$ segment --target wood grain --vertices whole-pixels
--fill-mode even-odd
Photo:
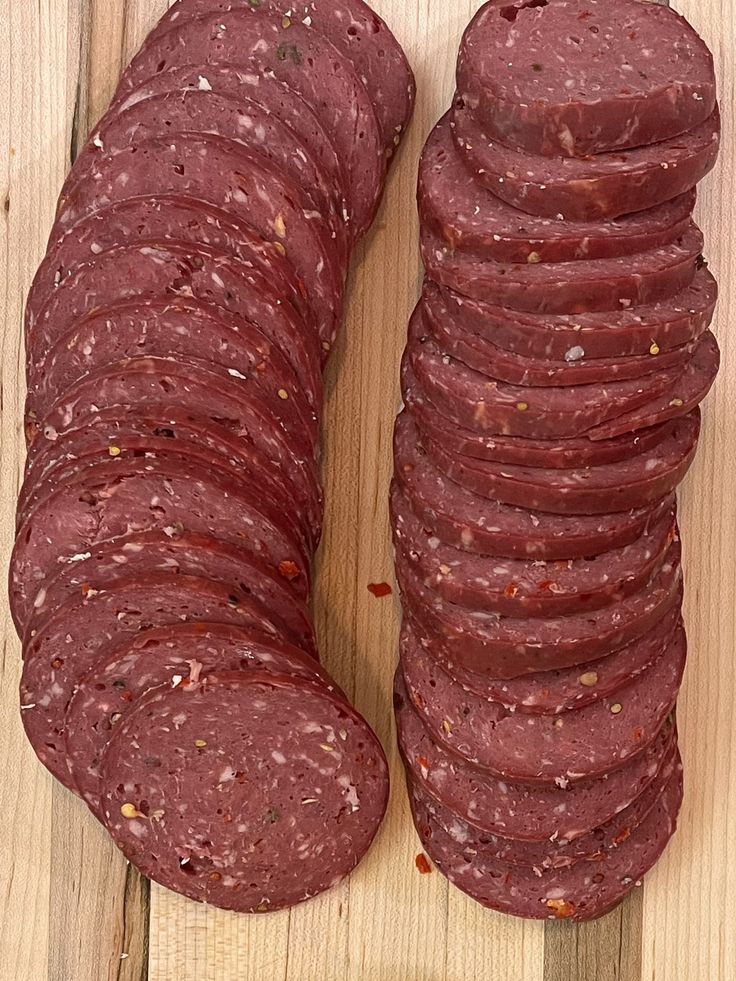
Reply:
[[[315,610],[325,662],[375,726],[390,753],[395,784],[389,816],[373,851],[347,884],[305,907],[264,919],[239,917],[194,905],[161,889],[149,887],[128,867],[78,801],[48,779],[24,741],[16,704],[20,650],[3,604],[0,721],[5,739],[4,789],[6,829],[0,856],[0,978],[27,981],[269,981],[730,981],[736,977],[736,937],[730,912],[736,901],[736,878],[727,861],[736,844],[736,768],[733,750],[736,636],[736,517],[730,485],[736,474],[736,353],[727,328],[736,311],[734,276],[734,152],[727,139],[717,175],[707,181],[698,207],[723,295],[717,327],[725,358],[721,379],[707,409],[701,455],[681,494],[688,581],[687,617],[693,653],[679,713],[689,781],[681,831],[658,869],[622,909],[596,924],[577,928],[521,922],[488,913],[451,888],[437,872],[420,876],[413,862],[419,847],[408,816],[393,736],[390,699],[398,626],[396,598],[377,600],[366,590],[369,582],[393,581],[386,500],[391,464],[391,430],[398,403],[398,363],[420,280],[414,190],[419,149],[452,94],[454,57],[461,32],[479,1],[377,0],[374,5],[394,28],[416,68],[420,91],[416,117],[396,167],[376,227],[355,256],[346,326],[330,368],[325,433],[326,532],[318,564]],[[3,86],[0,187],[3,271],[0,286],[5,328],[2,338],[0,540],[5,565],[12,543],[14,503],[23,461],[21,305],[46,239],[64,172],[113,91],[118,74],[164,8],[165,0],[0,0],[4,25],[0,76]],[[719,66],[726,132],[734,132],[734,13],[731,0],[680,0],[677,5],[709,40]]]

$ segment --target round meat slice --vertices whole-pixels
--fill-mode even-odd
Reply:
[[[458,62],[458,92],[492,137],[546,156],[582,156],[653,143],[689,131],[712,114],[717,96],[713,59],[705,43],[683,17],[667,7],[642,4],[636,0],[531,0],[492,0],[481,8],[466,30],[461,43]]]
[[[604,658],[564,669],[537,673],[510,680],[491,679],[484,675],[453,665],[452,678],[466,690],[487,700],[498,703],[513,712],[547,716],[554,716],[593,704],[603,698],[614,695],[645,672],[664,654],[681,616],[681,594],[671,611],[644,636]],[[403,664],[409,664],[412,650],[422,650],[419,646],[407,646],[402,649]]]
[[[335,243],[336,249],[348,250],[347,232],[342,213],[337,210],[337,195],[297,134],[265,107],[242,96],[238,99],[220,95],[205,87],[167,91],[136,102],[133,106],[109,116],[77,160],[62,191],[59,203],[59,214],[63,213],[68,200],[74,199],[80,186],[93,179],[101,153],[112,155],[158,137],[177,138],[180,133],[211,134],[234,142],[265,159],[293,186],[300,188],[303,196],[319,212]]]
[[[537,315],[515,312],[511,318],[508,310],[463,296],[451,290],[440,289],[425,281],[423,304],[438,318],[448,318],[448,325],[457,323],[464,329],[484,337],[508,351],[525,356],[558,360],[608,358],[652,355],[653,351],[667,352],[699,338],[712,321],[719,291],[715,279],[703,263],[688,289],[662,303],[638,307],[611,313],[592,313],[576,315]]]
[[[318,115],[344,167],[353,239],[357,239],[371,224],[379,202],[386,169],[386,160],[378,121],[370,99],[351,62],[326,38],[290,16],[284,27],[284,13],[271,4],[267,7],[259,4],[195,19],[165,31],[145,45],[122,76],[115,103],[122,103],[130,92],[155,75],[185,65],[197,65],[205,78],[210,65],[231,64],[259,75],[272,75],[295,90]]]
[[[421,302],[411,319],[406,357],[420,390],[436,405],[442,406],[443,414],[458,426],[484,433],[535,439],[576,438],[595,426],[646,404],[676,383],[683,372],[683,368],[675,368],[642,378],[604,384],[541,388],[509,385],[473,370],[449,355],[438,346],[425,326]]]
[[[560,783],[587,780],[613,772],[646,749],[655,739],[676,702],[686,663],[687,639],[681,622],[661,655],[650,668],[613,695],[556,717],[520,714],[473,694],[456,683],[412,637],[410,628],[405,628],[401,645],[411,653],[401,664],[408,695],[434,741],[468,762],[499,777],[526,783]]]
[[[41,623],[67,602],[94,588],[96,582],[106,582],[121,576],[132,579],[151,573],[167,573],[173,576],[193,576],[216,581],[242,594],[250,594],[264,609],[272,612],[284,624],[285,639],[317,659],[317,650],[310,614],[295,584],[299,569],[286,561],[276,574],[258,557],[242,548],[209,536],[173,529],[162,531],[139,532],[111,541],[106,541],[68,558],[54,570],[54,575],[43,584],[32,599],[32,614],[25,631],[29,643]]]
[[[101,789],[105,824],[123,853],[143,874],[187,897],[239,912],[268,912],[292,906],[337,884],[355,867],[370,846],[384,816],[388,794],[388,770],[383,750],[367,723],[345,701],[315,682],[269,672],[243,672],[202,675],[198,684],[185,687],[166,685],[145,695],[116,728],[103,759]]]
[[[539,440],[495,434],[489,435],[461,427],[450,421],[425,394],[417,384],[409,363],[406,358],[402,366],[402,387],[404,404],[420,432],[441,445],[448,453],[499,463],[548,469],[566,469],[616,463],[655,449],[674,431],[676,425],[674,421],[659,424],[646,429],[623,433],[613,438],[595,441],[585,435],[575,438]]]
[[[456,100],[453,118],[453,134],[459,152],[472,176],[507,204],[528,214],[557,223],[562,231],[562,222],[613,222],[613,229],[620,218],[628,223],[647,209],[670,207],[684,194],[689,194],[714,167],[720,147],[722,121],[717,107],[710,117],[689,131],[665,141],[625,150],[580,157],[540,156],[502,143],[488,136],[485,127],[479,124],[460,99]]]
[[[97,662],[127,637],[148,629],[184,621],[230,623],[248,627],[275,638],[283,637],[283,626],[247,594],[238,593],[231,587],[210,580],[186,576],[173,577],[167,573],[150,573],[133,579],[118,578],[105,583],[98,581],[78,593],[38,626],[34,636],[26,638],[24,664],[20,688],[22,719],[29,739],[38,757],[47,769],[70,789],[74,789],[67,765],[64,738],[64,718],[69,703],[80,681]]]
[[[290,20],[299,20],[328,39],[352,63],[359,78],[367,90],[376,113],[387,155],[391,156],[411,116],[415,94],[414,77],[403,50],[383,20],[362,0],[310,0],[290,6],[287,16]],[[149,37],[150,44],[167,30],[200,16],[240,9],[249,4],[247,0],[178,0],[162,19]],[[270,2],[258,4],[269,7],[283,14],[283,5]]]
[[[27,516],[18,533],[11,559],[10,597],[15,621],[24,626],[30,613],[32,600],[63,563],[96,545],[135,532],[172,529],[176,534],[184,530],[214,537],[256,553],[276,574],[282,562],[293,563],[299,573],[293,582],[303,599],[309,594],[308,561],[302,539],[290,515],[278,511],[251,486],[182,459],[161,456],[118,467],[113,459],[58,474],[56,483]]]
[[[474,849],[509,865],[531,868],[540,876],[544,871],[570,868],[581,863],[604,863],[611,860],[612,852],[623,844],[643,822],[656,805],[675,771],[683,766],[677,747],[673,744],[661,769],[653,783],[630,805],[612,820],[572,842],[545,841],[540,843],[522,842],[478,831],[447,808],[424,792],[411,776],[407,781],[410,796],[415,797],[444,831],[460,845]]]
[[[395,477],[414,510],[439,541],[472,553],[544,561],[579,559],[628,545],[639,539],[673,504],[672,496],[645,508],[594,516],[566,516],[534,511],[526,507],[514,507],[474,493],[444,475],[435,466],[421,444],[411,417],[404,412],[397,419],[394,439]]]
[[[643,636],[667,615],[679,598],[681,579],[680,544],[673,544],[660,570],[640,592],[602,610],[579,615],[544,620],[506,617],[475,611],[446,602],[425,588],[399,553],[396,563],[397,574],[404,599],[405,612],[410,619],[417,639],[452,676],[456,667],[497,679],[511,679],[538,672],[564,668],[605,657]]]
[[[313,552],[320,542],[322,510],[321,489],[314,479],[314,493],[305,496],[300,485],[294,483],[294,472],[280,472],[256,446],[213,419],[188,413],[180,408],[172,409],[171,404],[147,403],[145,411],[136,409],[123,411],[117,406],[93,412],[82,420],[79,428],[67,430],[62,440],[50,429],[39,434],[32,449],[18,503],[17,518],[22,519],[30,499],[41,493],[41,483],[50,474],[102,451],[119,461],[133,443],[136,453],[149,440],[157,445],[163,440],[169,441],[169,451],[185,456],[190,461],[199,460],[216,469],[225,469],[240,481],[256,478],[263,495],[285,513],[293,513],[298,526],[302,527]]]
[[[170,137],[147,140],[118,153],[97,157],[89,179],[76,186],[64,203],[51,234],[51,246],[83,217],[121,199],[165,193],[191,197],[232,212],[241,220],[247,222],[267,241],[278,242],[285,251],[316,318],[321,341],[332,344],[340,321],[345,263],[335,248],[322,220],[302,191],[255,152],[218,136],[176,133]]]
[[[720,366],[720,350],[715,336],[708,330],[698,343],[692,358],[671,390],[661,394],[650,402],[619,417],[594,427],[587,435],[593,440],[606,440],[617,437],[624,432],[660,424],[693,412],[707,396],[717,376]]]
[[[145,303],[162,298],[186,297],[215,307],[255,325],[289,357],[303,386],[318,396],[320,389],[320,362],[325,353],[309,323],[290,301],[288,292],[280,292],[279,280],[274,272],[272,283],[255,266],[208,246],[189,243],[151,240],[111,249],[82,262],[73,259],[70,243],[71,266],[58,268],[59,283],[45,304],[37,308],[29,301],[26,318],[26,343],[31,356],[29,372],[33,377],[35,365],[43,360],[58,339],[82,318],[103,315],[103,311],[126,301]]]
[[[692,414],[681,418],[671,434],[657,446],[626,461],[585,468],[568,469],[548,469],[493,463],[450,454],[424,434],[423,443],[435,466],[450,478],[476,494],[516,506],[555,513],[573,515],[601,515],[643,507],[655,503],[674,492],[686,475],[695,457],[700,429],[700,416]]]
[[[508,351],[485,336],[467,329],[452,319],[434,316],[436,308],[423,301],[424,323],[439,347],[454,358],[484,375],[512,385],[537,387],[581,386],[591,384],[604,384],[642,378],[659,372],[682,371],[691,359],[697,346],[697,340],[662,353],[654,343],[647,354],[613,358],[586,358],[582,346],[568,351],[564,360],[532,357]]]
[[[530,919],[562,919],[581,923],[599,918],[617,906],[656,863],[675,832],[683,794],[682,768],[678,767],[655,805],[638,828],[610,853],[606,861],[580,863],[572,867],[548,871],[539,876],[536,869],[513,866],[494,857],[492,850],[475,852],[470,845],[464,845],[448,834],[415,797],[411,799],[414,821],[424,848],[438,868],[453,884],[482,905],[501,912]]]
[[[429,278],[466,296],[495,304],[513,311],[550,314],[573,314],[614,311],[661,302],[677,294],[690,285],[696,273],[704,245],[703,233],[693,222],[673,243],[641,253],[606,259],[590,259],[556,263],[501,263],[449,246],[427,225],[421,230],[421,254]]]
[[[675,738],[674,726],[668,721],[654,742],[641,754],[621,768],[602,778],[579,782],[543,785],[523,784],[502,780],[469,765],[434,742],[409,701],[400,670],[395,679],[394,703],[399,745],[402,757],[412,779],[426,793],[479,831],[522,842],[572,842],[614,819],[635,801],[652,785],[671,751]]]
[[[539,218],[526,214],[502,200],[503,186],[500,194],[492,193],[484,185],[485,175],[476,177],[465,164],[454,144],[452,114],[448,112],[433,130],[424,148],[419,167],[418,201],[421,220],[429,226],[448,249],[472,253],[480,257],[502,263],[542,263],[602,259],[642,252],[669,244],[685,232],[689,224],[695,203],[695,191],[691,190],[664,204],[614,221],[562,222],[553,217]]]
[[[300,501],[308,502],[306,512],[313,521],[319,508],[319,481],[312,446],[288,437],[259,398],[243,381],[210,369],[207,363],[160,358],[134,358],[104,368],[83,378],[61,398],[42,420],[27,419],[30,467],[34,467],[37,454],[43,452],[48,444],[90,424],[101,410],[117,410],[122,418],[127,413],[166,403],[199,418],[211,419],[263,455],[285,486],[294,489]]]
[[[80,682],[67,709],[64,728],[67,765],[75,788],[97,816],[101,817],[99,802],[100,764],[115,728],[135,706],[136,702],[152,688],[167,684],[173,687],[196,685],[200,676],[215,671],[267,671],[318,681],[329,690],[336,691],[335,684],[313,659],[286,643],[242,627],[224,624],[196,622],[172,625],[142,632],[127,641],[95,664]]]
[[[438,542],[430,529],[426,529],[398,486],[394,484],[391,494],[391,513],[395,547],[412,567],[424,586],[450,602],[478,610],[510,616],[535,618],[574,615],[603,608],[637,592],[649,582],[661,563],[676,534],[675,510],[666,513],[633,544],[589,558],[548,563],[526,559],[503,559],[498,557],[479,555]]]
[[[319,435],[319,412],[306,404],[301,382],[287,358],[258,328],[215,307],[180,297],[162,299],[116,305],[76,323],[56,343],[30,374],[26,412],[31,418],[42,419],[64,395],[86,376],[133,358],[151,357],[204,368],[209,377],[235,389],[245,387],[296,444],[313,450]],[[192,366],[192,375],[196,377],[200,369]]]

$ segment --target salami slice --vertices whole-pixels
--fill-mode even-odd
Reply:
[[[168,440],[171,451],[214,468],[227,470],[240,481],[246,478],[257,481],[264,496],[285,513],[293,512],[296,501],[299,511],[294,517],[315,550],[321,537],[321,494],[318,487],[315,494],[305,495],[291,473],[281,474],[255,446],[212,419],[187,413],[168,404],[147,403],[145,411],[136,409],[122,412],[118,406],[93,412],[83,420],[80,428],[68,431],[61,441],[51,429],[40,434],[28,464],[18,503],[18,515],[21,520],[32,500],[42,491],[42,480],[54,481],[53,473],[64,471],[72,464],[105,451],[117,461],[129,454],[138,454],[148,441],[160,448],[160,441]]]
[[[346,225],[341,212],[337,211],[338,197],[320,168],[294,131],[282,123],[279,117],[258,103],[242,96],[238,99],[220,95],[205,87],[173,90],[141,99],[129,108],[110,115],[75,163],[73,174],[67,181],[59,202],[59,214],[63,213],[68,201],[75,199],[85,183],[94,179],[102,148],[106,155],[113,155],[157,137],[176,138],[181,133],[211,134],[237,143],[250,153],[255,153],[262,157],[293,186],[300,188],[303,196],[318,211],[337,248],[347,255],[348,246]]]
[[[353,65],[358,76],[366,88],[376,113],[387,155],[391,156],[411,115],[415,94],[415,85],[413,74],[403,51],[385,23],[373,10],[360,0],[311,0],[291,6],[287,15],[289,19],[298,20],[330,40]],[[169,10],[150,37],[149,43],[174,26],[204,15],[241,9],[249,5],[249,0],[179,0]],[[269,7],[283,14],[283,5],[268,2]]]
[[[448,246],[430,227],[424,226],[421,233],[421,253],[428,276],[433,280],[464,295],[514,310],[540,314],[573,314],[612,311],[661,302],[679,293],[692,283],[704,245],[704,238],[699,228],[693,222],[674,242],[639,254],[603,259],[591,259],[557,263],[500,263]]]
[[[720,147],[721,121],[718,107],[709,118],[687,132],[665,141],[625,150],[580,157],[542,157],[504,144],[488,136],[484,126],[478,124],[461,100],[456,100],[453,120],[456,145],[473,177],[508,204],[526,213],[556,222],[594,222],[618,219],[664,205],[696,186],[714,167]]]
[[[559,221],[556,216],[541,218],[522,213],[502,199],[505,188],[500,184],[500,194],[490,192],[484,184],[485,174],[476,177],[465,164],[454,144],[452,114],[446,114],[432,132],[424,148],[419,167],[418,197],[420,216],[448,248],[472,253],[486,259],[504,263],[542,263],[601,259],[641,252],[671,243],[686,231],[695,203],[695,190],[690,190],[663,204],[620,219],[615,221]],[[462,140],[461,150],[465,150],[466,140]]]
[[[471,369],[450,356],[435,343],[425,326],[421,304],[414,313],[410,326],[406,356],[419,388],[438,406],[442,406],[445,417],[461,427],[484,433],[535,439],[577,438],[594,426],[648,403],[675,384],[684,369],[673,368],[644,378],[590,385],[555,387],[513,386]]]
[[[675,771],[683,768],[677,747],[673,744],[661,769],[654,781],[633,803],[609,822],[572,842],[549,841],[538,843],[520,842],[479,831],[459,818],[449,809],[426,794],[414,780],[409,780],[409,792],[429,813],[445,832],[461,846],[481,852],[509,865],[531,868],[540,876],[544,871],[570,868],[581,863],[604,863],[611,860],[613,852],[625,842],[653,810]]]
[[[631,683],[654,664],[664,654],[681,616],[682,589],[678,600],[667,615],[642,637],[604,658],[568,668],[538,673],[508,680],[491,679],[484,675],[453,665],[451,677],[466,690],[486,700],[497,703],[514,712],[546,716],[554,716],[590,705],[605,697],[612,696]],[[408,666],[414,650],[421,651],[420,646],[407,644],[402,647],[402,662]]]
[[[486,125],[489,135],[532,152],[552,156],[582,156],[653,143],[684,133],[708,118],[715,106],[716,88],[713,59],[705,43],[683,17],[670,8],[625,0],[612,5],[606,0],[512,0],[492,0],[481,8],[464,33],[458,60],[458,90],[476,116]]]
[[[295,566],[287,563],[275,573],[258,556],[239,547],[209,536],[170,528],[165,531],[138,532],[96,545],[61,562],[51,578],[41,585],[32,600],[32,613],[24,634],[30,641],[40,624],[69,601],[95,588],[97,582],[105,583],[122,576],[129,580],[151,573],[168,573],[173,576],[197,577],[217,581],[241,594],[250,594],[265,609],[272,611],[284,625],[286,639],[316,659],[317,654],[313,629],[307,607],[296,584]]]
[[[235,625],[197,622],[172,625],[142,632],[96,663],[80,682],[66,712],[64,731],[67,763],[75,788],[98,817],[102,818],[99,799],[100,765],[114,729],[147,691],[160,685],[183,686],[197,684],[200,675],[216,671],[271,671],[319,682],[329,690],[336,691],[335,683],[315,662],[299,650],[274,638]]]
[[[410,417],[405,412],[397,419],[394,442],[396,479],[414,510],[440,542],[473,553],[543,561],[552,561],[584,558],[631,544],[643,535],[673,503],[672,496],[650,506],[628,511],[591,516],[566,516],[531,510],[527,507],[516,507],[473,493],[438,470],[424,449]]]
[[[31,374],[26,411],[31,418],[43,419],[48,411],[86,376],[131,359],[148,356],[191,367],[195,378],[203,367],[209,377],[235,390],[239,381],[288,436],[304,453],[314,452],[319,432],[319,414],[305,403],[301,382],[288,360],[258,328],[213,307],[177,297],[144,303],[127,303],[109,308],[74,324],[56,343]]]
[[[34,365],[42,360],[59,337],[85,316],[98,316],[101,311],[125,301],[146,303],[159,298],[182,296],[215,306],[256,325],[289,357],[304,385],[316,393],[320,391],[319,375],[320,357],[325,353],[320,347],[315,331],[313,337],[300,312],[272,287],[265,275],[243,261],[206,246],[173,242],[144,241],[128,246],[113,248],[87,261],[59,269],[59,284],[43,306],[27,305],[26,341],[32,354],[30,376],[34,373]]]
[[[232,587],[206,579],[160,573],[151,573],[130,580],[116,579],[106,583],[99,582],[80,592],[39,625],[34,636],[27,641],[20,690],[22,718],[29,739],[43,765],[70,789],[74,789],[67,765],[64,740],[64,718],[69,703],[80,681],[99,659],[129,636],[151,627],[188,621],[223,622],[246,626],[277,638],[282,637],[281,626],[250,596],[233,591]]]
[[[240,485],[228,477],[176,458],[159,457],[118,467],[113,458],[60,475],[55,487],[29,513],[19,531],[11,559],[11,602],[16,622],[26,624],[32,599],[59,564],[87,551],[95,545],[136,532],[171,529],[209,535],[256,553],[275,573],[283,562],[293,563],[300,572],[295,582],[305,599],[309,588],[305,547],[290,515],[279,512],[249,486]]]
[[[600,515],[640,508],[654,504],[675,491],[689,470],[696,454],[700,429],[700,416],[692,414],[679,419],[677,426],[659,445],[626,461],[585,468],[563,469],[549,469],[500,464],[452,455],[425,434],[423,444],[435,465],[450,478],[476,494],[512,505],[560,514],[577,515]]]
[[[497,679],[510,679],[537,672],[564,668],[601,658],[642,637],[671,610],[678,600],[682,573],[680,563],[680,542],[672,545],[663,565],[650,583],[636,594],[599,611],[547,620],[504,617],[476,611],[448,603],[425,588],[401,554],[397,555],[397,573],[407,612],[415,629],[417,638],[452,676],[455,666]]]
[[[460,844],[448,834],[415,797],[411,798],[414,820],[424,848],[442,873],[456,886],[482,905],[501,912],[531,919],[563,919],[582,923],[599,918],[614,908],[633,890],[644,874],[655,865],[675,832],[683,794],[682,768],[678,766],[655,805],[638,828],[612,851],[605,862],[576,864],[572,867],[548,871],[539,876],[535,869],[510,866],[493,856],[492,850],[474,853],[471,847]]]
[[[205,78],[209,65],[228,64],[263,75],[271,74],[294,89],[319,116],[345,170],[353,238],[359,237],[371,223],[379,201],[386,168],[385,154],[377,118],[367,92],[349,60],[326,38],[292,17],[285,28],[283,11],[276,12],[274,5],[259,5],[194,19],[165,31],[143,47],[121,78],[116,101],[121,103],[131,91],[156,74],[186,65],[199,65]]]
[[[102,764],[102,799],[106,826],[128,859],[144,874],[188,897],[239,912],[268,912],[296,904],[336,884],[355,867],[369,847],[384,815],[388,794],[388,770],[383,751],[366,722],[340,698],[308,680],[276,673],[243,672],[203,676],[199,684],[185,687],[165,685],[146,694],[115,729]]]
[[[544,785],[523,784],[499,779],[464,762],[433,741],[409,702],[400,670],[396,677],[394,701],[399,745],[404,762],[413,780],[429,796],[450,809],[461,819],[480,831],[519,841],[546,843],[551,841],[572,842],[612,820],[638,799],[655,780],[672,748],[675,728],[668,722],[647,750],[604,778],[581,782]]]
[[[574,358],[613,358],[651,355],[654,349],[663,352],[675,349],[699,337],[712,322],[719,290],[714,278],[704,265],[697,271],[690,287],[664,302],[611,313],[595,313],[557,316],[514,313],[512,318],[504,308],[468,298],[449,290],[440,290],[425,282],[424,304],[438,311],[432,315],[456,321],[466,329],[485,337],[506,350],[526,356],[559,360]]]
[[[663,393],[645,405],[626,413],[617,419],[608,421],[595,427],[588,434],[592,440],[605,440],[616,437],[622,433],[659,424],[692,412],[705,399],[714,383],[720,367],[720,350],[715,336],[709,330],[703,336],[696,348],[691,359],[670,391]]]
[[[441,445],[449,453],[499,463],[554,469],[568,469],[575,467],[595,466],[623,461],[656,448],[674,431],[676,423],[671,421],[604,440],[594,441],[586,435],[562,439],[534,439],[478,432],[457,425],[445,417],[435,404],[417,385],[409,361],[405,358],[402,368],[402,388],[405,406],[420,432]]]
[[[546,563],[538,560],[510,559],[479,555],[437,541],[431,530],[427,530],[395,484],[391,496],[391,514],[395,545],[426,587],[450,602],[477,610],[517,617],[548,617],[572,615],[603,608],[639,591],[650,579],[661,563],[675,536],[675,511],[667,512],[633,544],[589,558]]]
[[[277,242],[284,249],[317,319],[321,339],[325,344],[333,341],[340,321],[344,263],[323,226],[321,217],[301,191],[265,160],[246,148],[217,136],[178,133],[171,136],[148,140],[115,154],[97,157],[89,180],[75,187],[59,215],[51,235],[51,245],[83,217],[121,199],[162,193],[188,196],[233,212],[238,218],[249,223],[266,241]]]
[[[611,773],[645,750],[655,739],[676,701],[685,668],[687,645],[685,630],[680,622],[661,656],[645,671],[613,695],[555,717],[517,713],[465,690],[445,673],[405,628],[403,643],[412,653],[401,663],[408,695],[434,740],[473,765],[504,778],[527,783],[548,783],[585,780]]]

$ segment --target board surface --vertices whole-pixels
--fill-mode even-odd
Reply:
[[[692,654],[678,713],[688,782],[680,833],[655,872],[618,912],[591,926],[528,924],[484,911],[447,884],[437,871],[422,876],[414,865],[419,849],[408,814],[391,726],[391,685],[398,625],[396,597],[375,599],[367,585],[393,580],[386,509],[393,419],[398,406],[398,367],[407,321],[421,283],[414,190],[418,152],[432,124],[449,102],[459,35],[479,3],[474,0],[374,0],[404,46],[417,73],[418,108],[374,230],[356,253],[346,327],[330,368],[325,436],[327,522],[315,602],[324,661],[375,727],[390,752],[395,780],[390,812],[373,852],[344,886],[289,913],[254,919],[205,909],[139,880],[78,801],[47,777],[25,742],[18,716],[19,647],[3,603],[0,721],[3,743],[4,832],[0,849],[0,978],[16,981],[401,981],[730,981],[736,978],[736,875],[730,858],[736,851],[736,346],[731,325],[736,321],[736,158],[734,92],[736,37],[733,0],[677,0],[676,5],[705,37],[717,58],[726,137],[718,169],[701,190],[699,215],[722,296],[716,327],[725,360],[719,381],[707,404],[700,456],[680,495],[688,590],[686,608]],[[23,298],[43,252],[58,192],[71,159],[110,98],[121,69],[167,4],[165,0],[2,0],[0,137],[0,229],[2,336],[0,545],[5,569],[11,545],[14,505],[23,459],[21,318]]]

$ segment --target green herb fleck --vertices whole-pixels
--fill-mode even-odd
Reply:
[[[271,807],[266,813],[266,823],[273,824],[277,822],[281,817],[281,810],[275,807]]]
[[[278,59],[283,62],[289,59],[296,65],[301,65],[302,61],[302,56],[297,46],[293,44],[282,43],[278,46],[276,54]]]

